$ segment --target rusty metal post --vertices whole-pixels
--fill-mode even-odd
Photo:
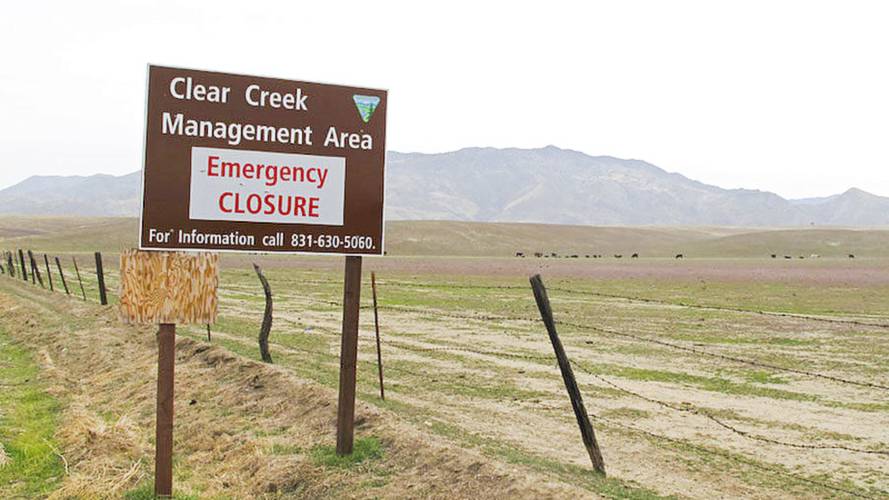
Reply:
[[[72,260],[78,280],[79,284],[82,294],[83,300],[85,301],[87,300],[86,298],[85,291],[82,280],[76,260],[77,259],[73,256],[72,255]]]
[[[102,261],[102,257],[100,252],[95,252],[96,271],[98,283],[100,302],[101,305],[108,305],[106,290],[105,285],[103,268]]]
[[[381,354],[381,350],[380,331],[378,309],[378,303],[375,276],[375,272],[371,272],[371,277],[373,304],[375,331],[379,382],[380,394],[382,400],[385,400],[384,385],[383,368]]]
[[[48,283],[51,291],[54,291],[54,287],[51,275],[51,273],[48,256],[44,252],[44,258],[47,275]]]
[[[66,295],[70,295],[70,293],[60,262],[58,256],[54,257],[58,270]]]

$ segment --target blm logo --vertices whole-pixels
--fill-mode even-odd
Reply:
[[[380,98],[376,96],[353,95],[353,99],[360,116],[364,123],[368,123],[377,107],[380,101]]]

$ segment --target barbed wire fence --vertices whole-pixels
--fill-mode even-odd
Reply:
[[[806,450],[837,450],[864,455],[889,456],[888,449],[865,448],[835,444],[802,443],[760,435],[733,425],[711,412],[687,403],[679,404],[651,397],[623,386],[572,356],[571,362],[581,373],[618,392],[674,412],[697,416],[718,427],[748,440],[783,447]],[[583,332],[588,331],[680,351],[721,362],[739,364],[881,391],[889,391],[889,385],[774,364],[755,359],[729,355],[640,334],[579,322],[556,320],[557,325]],[[889,324],[843,318],[834,318],[777,311],[767,311],[716,305],[706,305],[605,293],[557,286],[548,289],[557,293],[687,308],[772,316],[879,329],[889,329]],[[554,366],[555,359],[552,355],[519,353],[466,346],[445,346],[423,347],[384,337],[382,343],[383,348],[414,352],[418,354],[440,352],[470,354],[492,359],[529,361],[541,365]],[[487,322],[519,322],[530,326],[542,326],[540,318],[525,316],[481,313],[469,314],[435,308],[385,304],[382,299],[377,310],[470,321]],[[686,439],[672,437],[618,421],[593,412],[587,412],[595,421],[656,440],[689,446],[702,453],[732,458],[731,454],[717,448],[698,445]],[[96,294],[95,301],[100,302],[103,294],[114,295],[113,288],[107,287],[105,281],[117,280],[113,271],[101,271],[101,254],[96,252],[97,267],[83,270],[73,261],[83,298],[87,298],[86,288]],[[863,490],[855,490],[788,471],[781,467],[749,460],[748,465],[798,482],[860,498],[877,498]],[[384,287],[413,287],[452,290],[467,289],[484,290],[529,291],[528,287],[512,285],[488,285],[439,283],[399,280],[378,281]],[[40,286],[34,278],[36,260],[32,251],[19,251],[19,255],[28,255],[16,269],[16,251],[6,250],[3,255],[4,273],[7,278],[29,281],[27,273],[31,273],[31,286]],[[282,352],[299,352],[327,358],[338,358],[338,354],[325,350],[283,344],[270,340],[270,345]],[[442,373],[412,370],[389,363],[386,370],[420,379],[435,380],[442,378]],[[282,278],[277,282],[297,281],[302,285],[341,286],[338,280],[290,280]],[[331,337],[339,337],[340,331],[313,324],[312,330]],[[471,390],[477,389],[479,385],[450,379],[449,384]],[[315,303],[338,307],[342,304],[336,301],[312,299]],[[64,270],[57,256],[52,256],[57,265],[59,280],[64,279]],[[361,342],[370,346],[374,339],[360,336]],[[47,279],[52,280],[51,267],[46,264]],[[361,309],[371,309],[372,305],[362,303]],[[30,270],[25,261],[33,258]],[[55,293],[62,293],[62,289],[56,286]],[[889,493],[873,489],[880,495]],[[66,290],[66,296],[77,297]],[[44,253],[47,263],[50,256]]]

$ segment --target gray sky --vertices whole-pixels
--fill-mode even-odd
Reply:
[[[146,63],[389,88],[389,150],[439,152],[470,146],[535,147],[551,144],[592,154],[644,159],[670,171],[727,188],[744,187],[774,191],[786,197],[825,196],[854,186],[886,196],[889,190],[889,3],[876,1],[598,2],[389,2],[264,2],[260,1],[164,2],[7,2],[0,20],[0,188],[35,174],[129,173],[141,167]]]

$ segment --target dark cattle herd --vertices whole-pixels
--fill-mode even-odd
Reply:
[[[555,252],[543,253],[545,252],[534,252],[533,256],[537,258],[560,258],[559,254]],[[818,254],[810,254],[809,256],[801,255],[797,256],[798,259],[804,259],[808,258],[815,259],[822,257]],[[584,254],[583,257],[588,258],[599,259],[603,258],[603,254]],[[576,259],[582,257],[578,254],[562,255],[563,258],[572,258]],[[515,251],[515,257],[525,258],[525,252],[519,251]],[[682,252],[674,255],[674,259],[683,259],[686,257]],[[637,251],[631,254],[630,258],[637,259],[641,256]],[[623,259],[623,254],[614,253],[612,258],[619,259]],[[783,254],[783,259],[793,259],[795,256]],[[780,254],[773,253],[769,255],[773,259],[777,259]],[[855,254],[849,253],[847,258],[854,259]]]

